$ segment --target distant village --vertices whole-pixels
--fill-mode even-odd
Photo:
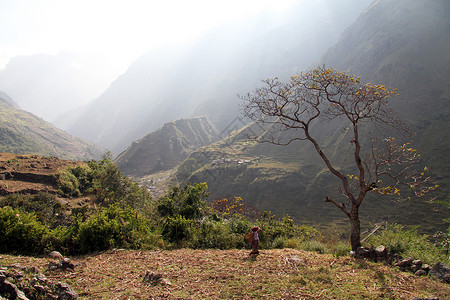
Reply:
[[[211,165],[213,166],[227,164],[237,163],[238,164],[251,164],[253,160],[230,159],[220,158],[221,159],[217,159],[213,161],[212,161]]]

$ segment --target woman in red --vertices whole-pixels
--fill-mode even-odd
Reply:
[[[259,238],[259,234],[258,234],[261,229],[260,228],[255,226],[251,230],[253,231],[253,235],[252,250],[250,253],[250,255],[253,254],[259,254],[258,248]]]

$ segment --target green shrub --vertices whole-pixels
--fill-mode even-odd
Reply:
[[[313,252],[317,252],[323,254],[328,252],[328,250],[325,244],[319,241],[315,240],[305,240],[307,241],[303,241],[300,245],[300,249],[307,251]]]
[[[244,216],[238,214],[234,214],[226,220],[227,224],[230,229],[232,233],[243,235],[249,231],[252,226],[252,223]]]
[[[192,248],[201,248],[206,249],[210,248],[217,249],[228,249],[235,248],[239,245],[242,245],[243,239],[242,235],[233,233],[228,225],[221,221],[207,220],[207,219],[200,222],[193,223],[189,231],[189,238],[186,245]]]
[[[147,249],[156,247],[158,240],[158,235],[151,231],[153,227],[148,219],[139,215],[136,210],[129,208],[122,208],[118,205],[113,205],[109,207],[101,209],[98,213],[94,214],[90,219],[80,224],[77,235],[76,240],[79,245],[81,253],[84,253],[101,250],[105,250],[116,247],[136,249]]]
[[[428,240],[428,236],[419,234],[416,228],[410,229],[406,229],[405,226],[396,224],[387,224],[384,228],[373,235],[367,240],[367,243],[375,247],[382,245],[386,246],[389,251],[399,254],[404,257],[409,257],[422,260],[425,263],[432,265],[439,261],[449,263],[449,260],[440,249],[436,247]]]
[[[48,229],[43,224],[39,222],[34,214],[20,211],[20,210],[9,207],[0,208],[0,253],[7,253],[32,254],[42,254],[45,247],[43,244],[43,236],[47,235]]]
[[[289,238],[291,239],[287,239],[285,244],[285,248],[297,249],[301,249],[300,248],[302,241],[297,238]]]
[[[59,193],[64,196],[70,197],[74,196],[76,197],[80,195],[79,184],[78,180],[74,174],[72,173],[70,169],[63,169],[65,170],[61,170],[55,175]]]
[[[189,237],[190,228],[193,222],[191,219],[187,219],[180,215],[172,217],[171,216],[167,217],[162,230],[164,238],[169,242],[174,244],[178,246],[181,246],[185,239]]]
[[[261,229],[260,235],[260,243],[262,248],[268,248],[277,247],[275,248],[285,247],[288,240],[295,239],[299,242],[309,240],[320,237],[320,232],[312,227],[301,225],[297,225],[289,215],[286,215],[280,220],[269,213],[265,212],[262,218],[257,220],[256,222]]]
[[[351,246],[349,242],[340,241],[333,245],[332,249],[333,255],[335,255],[337,257],[343,256],[347,256],[349,255],[351,250]]]
[[[55,196],[48,193],[41,192],[32,196],[28,195],[13,194],[2,198],[0,198],[0,207],[7,206],[29,213],[34,213],[39,221],[50,228],[54,228],[61,225],[68,226],[71,222],[71,218],[66,209],[56,198]]]
[[[286,248],[287,242],[288,239],[284,236],[277,236],[271,243],[270,248],[272,248],[281,249]]]
[[[79,254],[79,247],[75,239],[76,238],[75,234],[74,225],[70,226],[72,227],[60,226],[49,231],[43,238],[43,243],[45,246],[45,252],[58,251],[67,255],[74,255]]]

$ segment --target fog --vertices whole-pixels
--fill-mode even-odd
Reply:
[[[180,83],[191,71],[199,76],[212,73],[216,81],[209,75],[199,84],[202,79],[196,78],[197,87],[181,86],[179,93],[184,95],[194,90],[185,100],[196,99],[195,105],[214,96],[208,88],[214,87],[221,79],[218,72],[241,72],[237,78],[247,84],[236,83],[246,88],[264,76],[274,76],[283,71],[295,72],[311,63],[336,40],[342,32],[372,1],[343,0],[338,3],[332,0],[301,1],[297,0],[259,1],[254,0],[218,2],[202,0],[188,1],[141,1],[137,0],[117,1],[87,1],[32,0],[0,1],[2,7],[0,14],[0,88],[13,98],[20,107],[56,124],[63,124],[68,112],[82,105],[96,101],[110,101],[107,94],[126,95],[128,101],[134,101],[132,95],[137,95],[137,91],[119,91],[118,86],[128,89],[140,89],[140,85],[157,84],[167,86],[171,94],[178,94],[173,89],[173,82],[167,82],[161,79],[173,80]],[[142,74],[132,78],[126,74],[134,63],[150,53],[171,52],[167,49],[177,49],[177,58],[166,55],[153,56],[153,60],[166,61],[159,72],[153,72],[152,76],[164,75],[152,83],[143,81],[134,85],[115,84],[111,89],[111,84],[123,77],[136,81]],[[142,101],[156,92],[154,88],[144,88],[143,93],[135,97]],[[235,95],[239,90],[230,80],[226,85],[230,95]],[[205,73],[200,70],[216,68],[217,72]],[[180,67],[183,74],[178,76],[174,75]],[[140,68],[153,68],[152,63]],[[182,59],[197,60],[188,63]],[[176,59],[182,67],[174,65]],[[233,78],[233,74],[225,74],[229,78]],[[161,94],[165,94],[165,90],[157,90]],[[175,113],[174,118],[184,115]],[[86,134],[75,132],[85,138]],[[298,59],[293,65],[291,59]],[[158,104],[150,101],[149,105]],[[54,121],[59,117],[59,123]]]
[[[127,69],[131,63],[152,49],[188,43],[197,39],[210,29],[221,24],[252,17],[265,12],[270,15],[271,21],[282,20],[284,11],[297,1],[291,0],[280,0],[276,2],[263,0],[234,0],[223,2],[201,0],[183,1],[179,0],[161,1],[129,0],[125,1],[87,0],[18,0],[12,1],[0,0],[0,90],[6,91],[22,108],[53,122],[55,117],[95,98],[108,88],[109,84]]]

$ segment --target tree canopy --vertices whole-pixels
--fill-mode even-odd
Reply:
[[[296,140],[306,140],[310,142],[331,173],[340,180],[344,202],[326,196],[325,201],[333,204],[344,212],[351,221],[351,243],[353,250],[361,246],[360,235],[359,207],[369,191],[399,196],[402,186],[413,192],[415,196],[422,197],[429,191],[437,187],[426,173],[427,168],[420,170],[415,169],[421,155],[406,142],[400,142],[390,135],[396,134],[400,136],[407,131],[407,127],[397,116],[390,106],[388,100],[399,91],[395,89],[369,83],[362,83],[359,77],[323,66],[291,77],[289,81],[283,82],[277,78],[264,80],[263,86],[241,97],[243,101],[243,112],[245,116],[259,123],[266,125],[267,130],[257,140],[285,146]],[[320,141],[314,130],[319,124],[328,121],[340,121],[348,128],[351,150],[350,156],[355,174],[347,174],[345,168],[330,160],[330,155],[324,151]],[[362,142],[363,132],[371,137],[370,142]]]

